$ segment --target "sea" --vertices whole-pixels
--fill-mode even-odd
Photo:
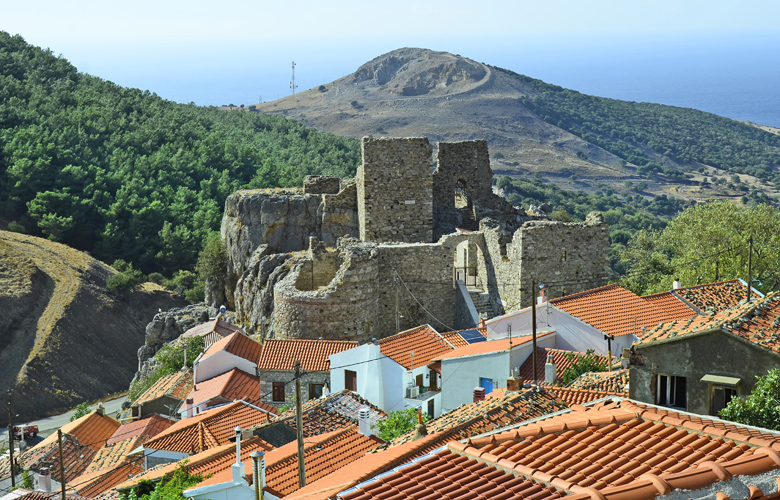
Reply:
[[[248,105],[270,101],[333,81],[354,71],[370,60],[401,46],[417,46],[454,53],[587,94],[629,101],[657,103],[700,110],[731,118],[780,128],[780,36],[773,34],[748,34],[739,36],[707,37],[658,36],[641,38],[628,35],[623,39],[544,39],[539,37],[501,38],[480,41],[431,39],[404,44],[396,40],[359,43],[352,42],[263,45],[216,43],[150,49],[113,47],[107,51],[80,52],[71,60],[80,70],[125,86],[140,88],[177,102],[201,105]]]

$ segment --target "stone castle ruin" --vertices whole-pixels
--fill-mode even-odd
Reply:
[[[529,215],[494,193],[486,141],[439,143],[434,171],[433,148],[425,138],[382,139],[364,138],[362,143],[363,161],[354,179],[347,180],[330,177],[307,177],[303,189],[247,190],[234,193],[227,200],[221,233],[228,255],[227,274],[223,283],[209,283],[206,300],[213,305],[227,303],[245,329],[272,338],[325,338],[363,340],[377,338],[426,323],[441,331],[475,326],[480,312],[492,316],[532,304],[531,282],[547,283],[551,298],[603,285],[607,277],[607,228],[599,214],[592,214],[585,223],[557,223],[542,215]]]

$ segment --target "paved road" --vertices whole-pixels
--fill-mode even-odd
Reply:
[[[38,438],[27,438],[27,447],[33,446],[39,442],[45,437],[51,434],[70,421],[70,417],[74,414],[75,410],[62,414],[30,422],[21,422],[25,424],[30,423],[38,426],[39,430],[39,434]],[[102,403],[107,416],[112,416],[118,412],[126,399],[125,396]],[[0,443],[7,445],[8,441],[7,428],[5,428],[0,437]],[[97,404],[90,406],[93,411],[97,408]]]

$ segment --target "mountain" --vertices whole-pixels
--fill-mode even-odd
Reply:
[[[146,324],[159,310],[182,306],[185,302],[158,286],[147,282],[140,290],[117,295],[107,292],[106,282],[117,271],[86,254],[58,243],[12,232],[0,231],[0,373],[0,393],[6,395],[8,389],[13,389],[13,409],[19,421],[36,418],[114,393],[124,391],[138,368],[137,349],[144,344]],[[7,412],[0,415],[0,422],[7,423]]]
[[[695,110],[647,103],[628,102],[585,95],[457,55],[416,48],[402,48],[377,57],[341,79],[279,100],[256,105],[261,112],[282,114],[322,130],[349,137],[374,136],[425,136],[437,142],[483,138],[489,141],[494,173],[511,175],[540,174],[569,189],[592,191],[608,186],[623,190],[627,183],[646,182],[645,194],[671,194],[691,201],[717,197],[737,199],[744,196],[766,202],[765,194],[777,198],[780,184],[780,137],[774,131]]]

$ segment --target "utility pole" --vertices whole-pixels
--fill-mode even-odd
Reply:
[[[753,236],[751,235],[749,239],[749,254],[748,269],[747,292],[747,299],[746,303],[749,304],[751,299],[752,272],[752,264],[753,242]]]
[[[9,420],[8,427],[9,449],[9,453],[11,476],[11,482],[12,488],[15,488],[15,473],[14,450],[13,420],[12,405],[11,397],[12,399],[12,392],[10,388],[8,391],[8,416]]]
[[[62,442],[62,433],[61,429],[58,429],[58,444],[59,448],[60,470],[61,494],[62,500],[66,500],[66,483],[64,467],[63,451]]]
[[[534,383],[538,380],[537,371],[538,370],[537,363],[537,342],[536,319],[536,285],[535,280],[531,280],[532,314],[532,359]]]
[[[295,83],[295,67],[296,65],[294,61],[292,61],[292,78],[290,84],[290,89],[292,90],[292,94],[294,94],[297,87]]]
[[[299,487],[302,488],[306,485],[305,474],[304,451],[303,419],[302,414],[301,381],[300,364],[299,360],[294,363],[295,375],[296,405],[296,420],[298,448]]]
[[[612,335],[604,333],[604,339],[608,341],[608,371],[611,372],[612,370],[612,360],[611,343],[614,338]]]

